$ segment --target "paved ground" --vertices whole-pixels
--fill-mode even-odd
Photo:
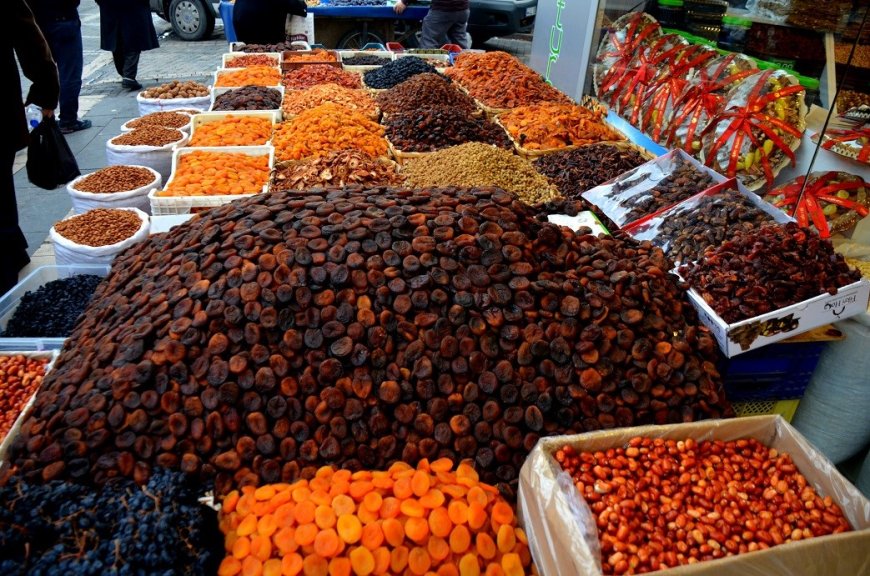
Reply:
[[[83,174],[106,166],[105,142],[119,133],[121,124],[139,115],[135,95],[121,88],[120,81],[112,63],[111,53],[99,50],[99,11],[93,2],[85,2],[79,7],[82,24],[84,61],[83,86],[80,99],[80,115],[92,121],[93,128],[66,136],[76,157]],[[154,15],[154,22],[162,46],[158,49],[142,53],[138,78],[145,87],[160,84],[172,79],[188,79],[208,83],[227,46],[220,20],[211,39],[198,42],[182,42],[172,33],[169,24]],[[27,179],[23,167],[27,156],[21,152],[16,160],[15,180],[21,226],[26,236],[32,257],[43,243],[52,224],[69,213],[71,205],[65,188],[48,191],[32,186]],[[492,40],[484,47],[508,51],[527,62],[531,43],[528,35],[516,37]],[[34,257],[34,265],[51,263],[51,251],[44,248]],[[22,89],[25,94],[30,82],[22,78]]]

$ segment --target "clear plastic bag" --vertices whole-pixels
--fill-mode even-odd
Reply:
[[[792,0],[748,0],[746,3],[746,8],[750,14],[779,23],[785,23],[786,19],[790,13]]]

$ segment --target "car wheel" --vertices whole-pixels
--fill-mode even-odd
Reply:
[[[214,29],[214,16],[202,0],[172,0],[169,10],[169,20],[176,34],[183,40],[199,40],[209,37]]]
[[[471,33],[472,46],[478,48],[482,47],[483,44],[490,40],[494,36],[484,34],[476,33]]]
[[[364,45],[361,31],[357,30],[352,30],[346,34],[338,41],[337,49],[344,50],[360,50]],[[385,44],[385,40],[378,34],[370,31],[367,33],[365,43],[376,43]]]

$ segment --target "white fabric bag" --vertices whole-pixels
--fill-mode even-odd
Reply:
[[[303,41],[309,44],[315,43],[314,26],[314,14],[309,12],[305,17],[288,15],[285,26],[285,33],[290,41]]]
[[[164,181],[168,180],[171,173],[173,152],[176,147],[184,147],[190,139],[186,133],[181,132],[183,136],[180,140],[160,147],[150,146],[133,146],[113,144],[109,139],[106,144],[107,165],[133,165],[149,167],[158,172]]]
[[[163,179],[157,171],[147,166],[135,166],[144,168],[153,174],[154,180],[146,185],[132,190],[112,193],[96,193],[86,192],[76,189],[76,184],[91,174],[83,175],[70,182],[67,187],[75,214],[80,214],[95,208],[137,208],[150,215],[150,203],[147,196],[150,189],[155,188],[161,188]]]
[[[166,111],[170,111],[182,109],[196,109],[202,111],[208,111],[211,101],[211,95],[191,98],[160,99],[154,98],[143,98],[140,92],[137,96],[137,100],[140,116],[155,112]]]
[[[71,241],[57,233],[54,227],[51,228],[49,234],[54,246],[56,264],[61,265],[88,264],[109,265],[117,255],[127,248],[148,237],[150,226],[150,218],[146,213],[136,208],[121,208],[132,211],[141,219],[142,223],[139,229],[133,236],[115,244],[98,247],[85,246]]]

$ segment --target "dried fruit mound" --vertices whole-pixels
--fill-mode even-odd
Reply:
[[[380,574],[396,575],[413,574],[512,576],[535,574],[525,533],[518,527],[514,511],[493,486],[481,483],[470,463],[461,463],[454,473],[452,460],[444,458],[431,463],[421,459],[416,469],[404,463],[396,463],[387,471],[335,471],[330,467],[320,468],[312,479],[293,483],[246,487],[230,493],[223,501],[221,520],[227,554],[218,571],[219,576],[242,574],[310,574],[357,575]]]
[[[281,82],[282,76],[280,71],[277,67],[263,66],[250,66],[250,67],[234,70],[218,70],[215,87],[242,87],[250,85],[259,86],[278,86]]]
[[[245,116],[236,116],[228,115],[227,117],[216,121],[203,123],[195,127],[188,145],[194,147],[250,146],[265,145],[271,140],[272,128],[272,120],[268,118]]]
[[[378,94],[376,99],[382,111],[388,114],[413,111],[419,108],[433,105],[448,106],[467,115],[475,115],[481,112],[472,98],[457,88],[450,80],[439,74],[433,73],[426,73],[416,75],[390,89]]]
[[[391,114],[382,121],[386,129],[386,137],[397,152],[430,152],[470,142],[481,142],[505,149],[513,150],[512,142],[503,129],[488,119],[470,116],[464,112],[444,105],[429,105],[404,112]]]
[[[325,155],[331,152],[349,149],[355,149],[374,157],[386,157],[388,152],[387,142],[384,138],[384,128],[363,114],[346,108],[338,104],[329,102],[303,112],[288,122],[282,123],[275,128],[272,143],[275,148],[275,156],[277,160],[294,160]]]
[[[325,103],[330,102],[361,113],[372,119],[377,120],[379,115],[378,106],[369,94],[365,90],[348,88],[330,82],[329,84],[321,84],[302,90],[293,90],[286,93],[281,106],[285,120]]]
[[[271,191],[286,190],[306,191],[318,187],[341,187],[349,185],[375,186],[394,185],[401,184],[401,178],[397,172],[395,163],[385,159],[372,157],[357,150],[350,149],[330,153],[326,155],[302,160],[279,163],[274,169],[270,186]]]
[[[610,238],[597,238],[535,221],[533,211],[501,190],[350,188],[305,196],[284,192],[255,195],[199,214],[187,224],[153,236],[119,255],[45,381],[10,453],[10,461],[30,481],[68,478],[101,484],[114,475],[143,480],[159,465],[215,480],[218,496],[242,485],[287,482],[311,477],[321,465],[382,471],[398,460],[414,465],[422,458],[472,459],[483,481],[510,490],[528,453],[540,436],[638,424],[676,422],[731,414],[714,365],[716,342],[698,324],[684,291],[664,272],[671,267],[659,248]]]
[[[600,112],[593,112],[581,106],[566,104],[541,103],[516,108],[499,116],[499,120],[518,145],[529,150],[550,150],[596,143],[604,141],[613,141],[624,140],[624,137],[603,122]]]
[[[336,67],[324,64],[311,64],[284,73],[282,83],[287,90],[299,90],[322,84],[336,84],[349,89],[362,89],[361,77],[357,73],[348,72]]]

